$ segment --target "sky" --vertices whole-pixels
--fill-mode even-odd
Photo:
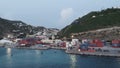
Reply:
[[[35,26],[43,26],[49,28],[56,28],[61,29],[73,22],[74,20],[78,18],[83,16],[92,11],[99,11],[107,8],[116,7],[120,7],[120,0],[0,0],[0,17],[11,20],[20,20],[28,24]]]

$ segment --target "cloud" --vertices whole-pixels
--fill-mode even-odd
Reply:
[[[71,23],[71,19],[74,13],[74,12],[73,8],[64,8],[66,9],[62,9],[60,13],[60,20],[59,18],[57,25],[58,25],[58,29],[59,27],[60,29]]]
[[[65,20],[66,19],[67,19],[72,16],[74,11],[73,10],[72,8],[65,8],[67,9],[63,9],[61,12],[61,19]]]

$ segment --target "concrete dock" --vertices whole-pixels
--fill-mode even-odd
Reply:
[[[97,56],[101,56],[114,57],[120,57],[120,53],[114,53],[102,52],[87,52],[83,51],[85,52],[80,51],[68,50],[66,50],[66,53],[71,54],[86,55]]]
[[[50,48],[48,47],[36,47],[38,48],[34,47],[16,47],[14,48],[20,49],[24,49],[37,50],[46,50]]]
[[[66,47],[49,47],[52,49],[57,49],[66,50]]]

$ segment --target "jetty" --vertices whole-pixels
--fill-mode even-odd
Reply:
[[[20,49],[24,49],[37,50],[46,50],[50,48],[51,47],[16,47],[15,48]]]
[[[66,50],[66,47],[50,47],[51,49],[55,49]]]
[[[113,48],[107,48],[109,49],[104,48],[102,49],[100,50],[102,51],[96,51],[92,52],[88,51],[82,51],[74,49],[72,50],[67,50],[65,51],[66,53],[71,54],[83,55],[96,56],[101,56],[114,57],[120,57],[120,49],[118,48],[119,49]],[[97,47],[96,49],[98,49]]]
[[[76,54],[83,55],[96,56],[101,56],[114,57],[120,57],[120,54],[111,53],[99,52],[84,52],[72,51],[66,51],[66,53],[71,54]]]

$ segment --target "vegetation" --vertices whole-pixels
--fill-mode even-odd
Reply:
[[[45,29],[45,27],[42,27],[38,26],[40,27],[35,27],[30,25],[26,25],[28,24],[21,22],[23,21],[14,21],[8,20],[1,18],[0,19],[0,38],[3,38],[1,37],[8,35],[6,34],[11,34],[11,33],[15,36],[21,37],[21,33],[26,35],[27,34],[34,34],[36,32],[41,31]]]
[[[108,8],[108,9],[100,11],[92,12],[89,13],[81,18],[79,18],[72,22],[73,23],[69,25],[62,29],[58,34],[63,37],[63,36],[67,36],[67,37],[72,33],[85,32],[83,31],[96,30],[97,29],[111,27],[116,26],[120,26],[120,9],[118,8]]]

